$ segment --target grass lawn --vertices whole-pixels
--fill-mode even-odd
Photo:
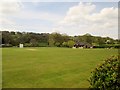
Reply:
[[[61,48],[22,48],[24,49],[16,48],[3,48],[2,50],[3,52],[2,51],[3,76],[3,88],[85,88],[89,87],[89,82],[86,80],[89,78],[91,70],[93,69],[106,58],[112,55],[114,55],[118,54],[118,50],[116,49],[81,49]]]

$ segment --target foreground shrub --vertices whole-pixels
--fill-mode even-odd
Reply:
[[[89,87],[94,88],[100,88],[102,90],[120,90],[120,76],[119,72],[120,73],[119,71],[120,67],[120,63],[118,59],[118,57],[112,56],[112,57],[105,60],[103,64],[99,65],[96,69],[95,67],[95,70],[90,73],[92,73],[89,80],[91,86]]]

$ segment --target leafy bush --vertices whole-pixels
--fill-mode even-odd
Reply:
[[[56,41],[55,46],[60,47],[60,43],[58,41],[57,43]]]
[[[68,43],[67,42],[63,42],[62,45],[62,47],[68,47]]]
[[[95,70],[90,73],[92,73],[89,80],[90,84],[90,87],[93,88],[100,88],[102,90],[120,90],[120,79],[119,70],[118,70],[120,67],[120,60],[119,62],[118,57],[114,56],[112,56],[112,57],[105,60],[104,63],[100,65],[96,68],[95,69]]]
[[[71,40],[69,40],[67,44],[69,48],[72,48],[74,46],[75,42]]]

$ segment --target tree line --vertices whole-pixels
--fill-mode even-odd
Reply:
[[[118,48],[119,46],[119,42],[120,40],[118,39],[114,39],[109,37],[93,36],[92,35],[88,33],[84,35],[72,36],[70,36],[66,34],[61,34],[56,32],[49,34],[51,33],[40,33],[26,32],[22,32],[6,31],[1,31],[0,33],[2,43],[1,41],[1,45],[4,47],[20,46],[19,45],[20,43],[24,44],[25,47],[73,47],[74,44],[78,42],[81,42],[88,43],[96,47],[112,47]]]

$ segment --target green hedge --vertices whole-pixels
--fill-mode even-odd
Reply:
[[[29,43],[25,43],[24,46],[25,47],[48,47],[48,43],[39,43],[33,44]]]
[[[13,45],[11,44],[4,44],[0,46],[4,47],[13,47]]]
[[[100,88],[102,90],[120,90],[120,73],[119,75],[120,71],[119,72],[120,68],[120,62],[117,56],[112,56],[112,57],[105,60],[104,63],[103,63],[97,67],[96,67],[94,71],[90,72],[92,73],[89,80],[90,84],[90,87],[93,88]]]
[[[102,44],[104,45],[94,46],[94,48],[120,48],[120,45],[118,44]]]

